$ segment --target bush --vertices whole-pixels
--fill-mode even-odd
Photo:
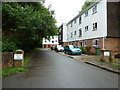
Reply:
[[[83,54],[86,54],[86,50],[84,46],[81,46],[80,49],[81,49]]]
[[[88,55],[90,54],[90,51],[91,47],[89,46],[87,47],[85,47],[85,49]]]
[[[7,37],[3,37],[2,42],[2,50],[3,52],[8,51],[6,52],[12,51],[10,52],[17,50],[18,48],[16,42],[14,42],[11,38]]]

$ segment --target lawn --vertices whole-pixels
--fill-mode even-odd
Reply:
[[[12,73],[18,73],[26,70],[27,67],[28,69],[28,63],[30,59],[30,58],[29,54],[28,56],[25,56],[24,59],[24,66],[22,67],[11,67],[5,68],[1,70],[0,69],[0,74],[4,75]]]

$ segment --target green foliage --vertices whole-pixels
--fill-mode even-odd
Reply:
[[[81,49],[83,54],[86,54],[86,50],[84,46],[81,46],[80,49]]]
[[[3,40],[2,45],[2,49],[3,53],[5,51],[13,51],[17,49],[18,49],[16,42],[18,41],[15,42],[12,38],[8,37],[3,37],[2,40],[3,38],[2,42]]]
[[[49,38],[51,36],[55,35],[57,32],[57,26],[55,25],[56,21],[55,18],[53,18],[54,11],[51,11],[43,6],[40,2],[18,2],[3,2],[2,5],[2,20],[3,36],[8,36],[13,38],[20,39],[18,40],[20,43],[9,41],[11,42],[10,47],[12,43],[16,48],[17,47],[24,50],[28,51],[33,48],[34,48],[39,45],[39,47],[42,41],[42,38]],[[8,46],[4,46],[5,44],[4,45],[3,43],[3,47],[7,47],[3,50],[7,50],[7,48]],[[13,46],[10,48],[13,49]],[[5,43],[7,43],[6,41]]]
[[[11,67],[5,68],[1,70],[0,69],[0,74],[7,75],[5,74],[18,73],[26,70],[27,67],[28,69],[28,63],[30,59],[30,56],[25,56],[24,61],[24,66],[22,67]]]
[[[82,11],[83,10],[85,9],[89,6],[94,2],[88,2],[86,1],[82,7]]]

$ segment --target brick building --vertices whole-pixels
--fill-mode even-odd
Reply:
[[[58,35],[54,35],[56,36],[51,36],[49,40],[44,38],[43,39],[42,47],[45,48],[49,48],[54,45],[58,45],[59,44],[58,41]]]
[[[75,17],[66,24],[62,24],[59,28],[59,41],[64,47],[66,44],[70,44],[77,45],[78,47],[82,46],[87,47],[91,47],[91,53],[95,53],[95,48],[98,47],[101,49],[108,50],[112,52],[110,53],[117,54],[115,53],[120,53],[120,18],[120,1],[118,2],[107,2],[107,0],[100,0],[97,2],[95,2],[89,6],[84,10],[82,11]],[[62,36],[66,36],[66,41],[60,39]],[[63,33],[64,30],[65,33]],[[62,29],[62,33],[61,32]],[[64,28],[65,27],[67,28]]]

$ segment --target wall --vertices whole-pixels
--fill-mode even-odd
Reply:
[[[119,15],[120,9],[119,8],[120,4],[117,2],[108,2],[107,5],[107,24],[108,28],[107,26],[108,32],[107,31],[108,37],[120,37],[120,33],[119,35],[118,32],[119,28],[117,27],[120,27],[118,24],[119,24]]]
[[[106,17],[107,13],[106,11],[107,7],[106,0],[101,0],[97,5],[97,13],[93,14],[92,13],[92,9],[91,7],[88,11],[88,15],[89,16],[85,17],[85,13],[84,12],[81,16],[80,14],[76,19],[77,21],[75,24],[73,19],[73,23],[72,21],[73,25],[71,28],[71,23],[68,24],[68,36],[67,34],[68,38],[68,41],[82,40],[96,38],[102,37],[106,37],[107,35],[107,15]],[[98,29],[94,31],[93,30],[93,23],[94,23],[97,22],[98,24]],[[82,29],[82,35],[80,38],[79,35],[79,29]],[[80,15],[82,18],[82,22],[83,23],[79,24],[79,19]],[[85,26],[87,26],[87,24],[89,28],[88,31],[85,31]],[[73,37],[71,39],[70,35],[71,37],[71,32],[73,33]],[[74,33],[76,30],[77,34],[75,36]]]
[[[13,65],[13,52],[2,52],[2,68],[12,67]]]
[[[53,36],[55,38],[53,39],[51,35],[50,40],[50,41],[44,38],[43,39],[43,43],[41,44],[59,44],[58,41],[58,36],[57,35]],[[51,42],[54,41],[54,43]],[[46,41],[46,42],[45,43],[45,41]],[[57,41],[57,42],[56,43],[56,41]]]

